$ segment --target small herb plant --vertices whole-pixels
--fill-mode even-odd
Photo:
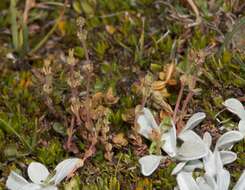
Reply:
[[[144,108],[137,120],[139,126],[138,133],[159,145],[159,143],[161,148],[170,158],[180,161],[172,171],[172,175],[178,175],[176,177],[178,185],[174,190],[228,190],[230,185],[230,174],[228,170],[226,170],[224,166],[233,162],[237,159],[237,154],[231,151],[232,148],[235,143],[242,140],[245,136],[245,110],[240,101],[234,98],[226,100],[223,104],[228,110],[237,115],[240,119],[238,126],[238,130],[232,130],[227,132],[220,136],[215,145],[213,151],[211,150],[212,144],[212,138],[209,132],[204,133],[203,138],[197,135],[192,129],[205,119],[205,114],[201,112],[194,114],[187,122],[185,127],[177,134],[175,124],[171,120],[172,127],[168,127],[162,123],[158,126],[152,114],[149,109]],[[157,168],[162,160],[168,157],[161,155],[161,151],[158,151],[157,154],[150,154],[139,159],[142,174],[149,177]],[[245,170],[234,187],[233,190],[245,190]],[[194,178],[193,175],[196,169],[204,169],[204,175],[198,174],[198,177]],[[183,142],[178,147],[177,142],[179,138]]]
[[[143,108],[142,112],[137,119],[139,126],[138,133],[152,141],[155,149],[151,150],[151,154],[145,156],[139,159],[142,174],[149,177],[158,167],[161,161],[168,157],[161,154],[161,149],[171,158],[180,161],[172,171],[172,175],[176,175],[177,182],[178,186],[174,190],[228,190],[230,183],[230,172],[224,168],[225,165],[234,162],[237,158],[237,154],[231,151],[234,144],[245,137],[245,111],[243,105],[236,99],[232,98],[224,101],[224,106],[230,111],[235,114],[241,119],[238,125],[238,130],[232,130],[227,132],[220,136],[215,145],[213,151],[211,150],[212,138],[209,132],[204,133],[203,138],[196,134],[192,129],[201,123],[206,116],[205,113],[199,112],[192,115],[183,128],[177,133],[175,123],[171,120],[165,120],[158,126],[151,112],[148,108]],[[71,158],[63,161],[56,166],[54,174],[51,174],[45,166],[37,162],[32,162],[28,167],[27,172],[31,182],[29,182],[17,173],[12,171],[9,176],[6,185],[9,190],[58,190],[57,185],[65,178],[70,176],[75,170],[83,165],[83,160],[78,158]],[[245,190],[245,170],[234,187],[233,190]],[[204,169],[204,174],[194,178],[193,175],[196,169]],[[178,139],[182,142],[181,144],[177,143]]]
[[[154,141],[159,145],[160,144],[162,150],[168,154],[172,158],[183,161],[187,161],[199,159],[207,155],[208,153],[208,149],[205,144],[202,140],[192,129],[198,125],[205,117],[205,114],[201,112],[194,114],[188,121],[186,125],[177,135],[175,126],[172,121],[172,127],[165,126],[164,124],[157,125],[155,120],[149,109],[144,108],[142,114],[139,116],[137,121],[139,125],[139,133],[145,137]],[[158,155],[150,155],[140,158],[139,162],[141,166],[141,170],[143,175],[148,176],[152,174],[159,165],[161,160],[165,158],[158,152]],[[179,147],[177,144],[177,140],[181,140],[183,142]]]
[[[57,185],[65,178],[72,174],[76,169],[82,165],[82,160],[77,158],[71,158],[65,160],[61,162],[56,166],[54,174],[51,174],[48,170],[43,164],[36,162],[32,162],[28,167],[27,172],[31,182],[29,182],[24,178],[20,175],[13,171],[10,174],[7,180],[6,185],[8,189],[13,190],[58,190]]]

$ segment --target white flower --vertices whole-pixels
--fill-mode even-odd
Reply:
[[[11,190],[57,190],[57,186],[63,179],[71,174],[76,168],[80,166],[82,160],[77,158],[70,158],[72,159],[67,159],[58,164],[55,169],[55,175],[50,179],[49,180],[50,174],[48,170],[43,164],[36,162],[32,162],[28,167],[27,173],[31,181],[32,182],[29,182],[21,176],[15,172],[12,171],[8,177],[6,184],[6,187]]]
[[[161,161],[167,157],[164,157],[160,155],[148,155],[146,156],[145,156],[139,159],[139,162],[141,166],[141,172],[144,176],[148,176],[152,174],[158,167]]]
[[[177,176],[177,180],[178,186],[180,190],[199,190],[199,188],[196,182],[192,176],[192,173],[186,172],[180,172]]]
[[[172,173],[172,175],[174,175],[180,172],[180,171],[191,172],[195,170],[196,168],[200,168],[200,169],[204,167],[205,171],[211,176],[214,176],[217,172],[216,166],[217,167],[218,166],[216,162],[217,158],[215,157],[219,154],[223,165],[225,165],[231,163],[236,160],[237,156],[234,152],[230,151],[230,150],[234,143],[239,141],[243,138],[242,134],[238,131],[229,131],[221,136],[218,140],[213,153],[210,149],[212,138],[211,136],[207,131],[204,135],[203,140],[208,148],[209,148],[208,153],[207,155],[202,158],[203,163],[199,160],[194,160],[186,162],[180,162],[174,169]]]
[[[203,162],[206,173],[211,176],[214,177],[218,172],[219,174],[219,168],[218,168],[220,164],[218,163],[217,162],[218,158],[220,158],[222,162],[222,165],[225,165],[231,163],[236,160],[237,156],[234,152],[230,151],[231,147],[232,149],[233,144],[241,140],[242,140],[243,136],[239,131],[229,131],[224,134],[217,140],[215,148],[213,153],[211,150],[209,150],[208,155],[203,158]],[[211,138],[211,136],[209,133],[205,133],[204,138],[204,142],[206,142],[205,137]]]
[[[226,108],[230,111],[235,114],[240,118],[240,123],[239,121],[238,127],[239,131],[243,134],[244,137],[245,135],[245,110],[243,106],[240,101],[234,98],[229,98],[231,99],[228,99],[223,103]]]
[[[245,120],[245,110],[243,106],[240,101],[234,98],[229,98],[231,99],[228,99],[223,103],[224,107],[225,105],[227,109],[238,116],[241,120]]]
[[[205,117],[205,114],[200,112],[193,115],[188,121],[186,125],[180,132],[177,137],[176,128],[172,121],[172,127],[162,132],[160,126],[158,126],[154,118],[149,109],[145,108],[144,107],[143,112],[138,118],[137,121],[140,127],[138,132],[143,136],[148,139],[150,139],[151,134],[153,130],[158,133],[161,137],[162,144],[162,149],[171,157],[173,157],[178,160],[185,161],[195,160],[203,157],[207,155],[208,149],[202,140],[192,129],[198,125]],[[147,176],[154,172],[154,171],[159,165],[161,160],[165,158],[165,157],[158,155],[148,155],[141,158],[139,162],[141,166],[141,170],[143,175]],[[183,142],[179,148],[177,145],[177,138],[181,139]]]
[[[230,182],[230,174],[223,166],[227,164],[231,163],[236,160],[237,156],[234,152],[230,151],[230,150],[234,143],[238,142],[238,141],[242,140],[243,136],[239,131],[229,131],[221,136],[218,140],[215,147],[213,153],[210,149],[207,153],[209,154],[202,158],[203,163],[200,163],[200,160],[193,161],[187,162],[189,163],[183,162],[179,163],[175,168],[171,174],[177,174],[177,178],[178,188],[181,190],[188,190],[192,188],[199,190],[228,190]],[[196,181],[193,179],[192,174],[193,170],[198,167],[202,169],[202,164],[205,171],[205,175],[197,178]],[[241,180],[245,179],[245,174],[243,174],[237,184],[233,190],[241,190],[245,188],[245,182]],[[209,149],[212,141],[210,133],[205,133],[203,139]],[[187,166],[190,164],[190,167]]]
[[[215,179],[205,174],[203,177],[200,177],[196,178],[196,180],[192,177],[192,173],[182,171],[177,175],[177,179],[178,187],[175,188],[175,190],[228,190],[230,183],[230,175],[228,171],[224,169],[222,170],[221,170],[216,179],[218,181],[215,181]],[[235,185],[232,190],[244,190],[245,188],[245,169],[239,179]]]
[[[209,133],[205,133],[203,137],[204,142],[208,148],[208,154],[202,158],[202,162],[199,160],[190,161],[186,162],[180,162],[175,168],[171,174],[177,174],[177,179],[178,187],[175,187],[175,190],[228,190],[230,183],[230,173],[224,167],[224,165],[231,163],[237,159],[236,153],[232,152],[231,149],[235,143],[243,139],[245,135],[245,110],[241,102],[236,99],[232,98],[225,101],[224,104],[228,110],[237,115],[241,119],[238,125],[239,131],[231,131],[227,132],[220,137],[217,141],[213,153],[210,149],[212,142],[212,138]],[[245,190],[245,169],[243,173],[234,187],[233,190]],[[192,173],[196,168],[204,168],[205,172],[204,176],[197,177],[196,180],[193,178]]]

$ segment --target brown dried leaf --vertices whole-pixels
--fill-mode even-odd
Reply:
[[[172,116],[167,112],[163,110],[161,110],[159,115],[160,119],[161,120],[162,120],[167,117],[168,117]]]
[[[153,105],[158,109],[162,109],[169,113],[173,113],[173,111],[170,105],[165,101],[165,97],[161,94],[162,93],[158,91],[154,91],[152,94],[151,98],[153,101]]]
[[[123,121],[133,124],[135,119],[135,109],[128,109],[124,114],[123,112],[121,116]]]
[[[98,92],[94,94],[92,98],[93,106],[94,106],[102,104],[103,99],[104,95],[102,92]]]
[[[116,30],[116,28],[114,26],[110,25],[106,25],[106,27],[105,28],[108,33],[112,35]]]
[[[168,82],[172,77],[176,69],[176,65],[174,63],[170,63],[172,64],[167,65],[166,72],[166,77],[165,82],[168,83]]]
[[[153,82],[151,88],[152,86],[152,89],[157,91],[161,90],[165,88],[166,82],[162,81],[155,81]]]
[[[113,137],[112,142],[117,145],[120,146],[127,146],[128,144],[128,142],[126,138],[125,137],[124,133],[118,133],[117,135]]]
[[[99,106],[95,109],[91,110],[91,116],[93,120],[96,120],[104,116],[108,113],[108,108],[105,107],[100,105],[101,106]]]
[[[159,76],[158,76],[160,80],[164,81],[166,77],[166,73],[162,71],[160,73],[159,71]]]
[[[113,92],[113,89],[110,87],[107,92],[105,98],[105,102],[109,104],[114,104],[118,102],[119,98],[120,97],[115,96]]]

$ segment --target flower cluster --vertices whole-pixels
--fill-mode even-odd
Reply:
[[[192,129],[198,125],[205,117],[205,114],[201,112],[194,114],[188,121],[183,129],[177,135],[175,126],[172,121],[172,128],[161,124],[158,127],[154,118],[149,109],[143,108],[143,113],[139,116],[137,121],[140,127],[139,129],[139,133],[148,139],[153,140],[157,140],[161,145],[161,149],[167,153],[171,158],[182,161],[187,161],[199,159],[207,155],[208,153],[208,148],[202,140]],[[161,154],[155,155],[151,154],[140,158],[139,162],[141,166],[141,170],[144,176],[148,176],[152,174],[159,165],[161,160],[165,158]],[[177,140],[181,140],[183,143],[179,146],[177,146]],[[154,138],[154,137],[158,136],[158,139]]]
[[[173,122],[171,127],[167,127],[162,124],[158,126],[154,118],[149,109],[144,108],[141,115],[137,119],[139,126],[138,132],[146,138],[159,143],[161,143],[161,149],[170,157],[178,161],[179,162],[172,172],[172,175],[177,175],[177,179],[178,187],[174,188],[177,190],[228,190],[230,183],[230,175],[229,171],[225,169],[224,165],[234,162],[237,158],[237,154],[231,151],[232,148],[235,143],[242,140],[245,136],[245,110],[242,104],[236,99],[232,98],[225,101],[224,104],[228,110],[236,114],[241,119],[238,125],[238,130],[232,130],[225,133],[217,140],[213,150],[211,149],[212,141],[211,135],[207,132],[203,135],[203,139],[195,133],[192,129],[198,125],[205,118],[205,114],[201,112],[194,114],[187,122],[185,127],[176,136],[176,128]],[[139,162],[141,166],[142,175],[148,176],[152,174],[158,167],[162,159],[167,158],[159,154],[155,155],[151,154],[140,158]],[[233,190],[245,190],[245,170],[234,187]],[[204,169],[204,175],[194,179],[193,172],[197,169]],[[181,140],[182,144],[177,147],[177,140]]]
[[[62,180],[70,175],[78,168],[82,165],[83,165],[82,160],[77,158],[71,158],[65,160],[61,162],[56,166],[54,175],[50,174],[50,173],[46,167],[40,163],[36,162],[32,162],[28,167],[27,172],[31,182],[29,182],[24,178],[20,175],[13,171],[10,174],[8,178],[6,183],[6,187],[10,190],[58,190],[57,186]]]

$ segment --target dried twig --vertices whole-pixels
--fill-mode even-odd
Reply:
[[[177,116],[180,105],[181,100],[183,95],[185,84],[185,83],[181,81],[181,85],[178,96],[174,111],[173,117],[173,121],[176,125],[177,120]]]
[[[84,161],[93,155],[95,151],[95,147],[98,141],[97,131],[96,130],[93,124],[91,113],[91,98],[90,96],[91,80],[93,70],[93,66],[90,59],[88,50],[86,42],[87,34],[87,30],[84,29],[85,21],[83,18],[79,18],[77,21],[77,25],[79,28],[79,32],[78,30],[77,35],[82,44],[83,49],[84,49],[86,61],[86,63],[83,67],[83,70],[86,76],[86,95],[85,106],[86,118],[85,125],[86,127],[89,131],[90,135],[88,140],[89,140],[91,144],[89,148],[85,153],[83,158],[81,159]]]
[[[72,137],[74,130],[73,131],[74,128],[75,118],[74,114],[72,117],[70,127],[67,129],[68,133],[67,131],[68,135],[68,140],[67,138],[66,146],[68,150],[71,149],[72,143]]]
[[[23,20],[24,24],[27,24],[28,23],[28,19],[29,11],[34,7],[36,3],[35,4],[35,0],[26,0],[25,7],[23,15]]]
[[[187,0],[187,1],[191,7],[194,12],[196,16],[196,22],[188,25],[190,27],[198,25],[201,23],[201,19],[200,14],[197,7],[193,1],[194,0]]]

